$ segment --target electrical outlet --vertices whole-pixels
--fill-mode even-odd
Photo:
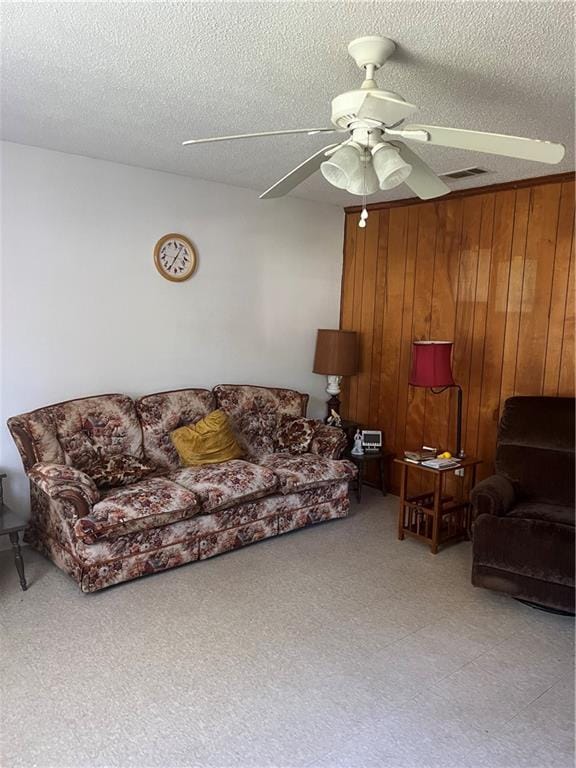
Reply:
[[[464,468],[459,468],[455,470],[455,475],[460,477],[464,477],[465,472]]]

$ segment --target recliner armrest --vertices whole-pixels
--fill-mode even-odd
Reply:
[[[504,516],[513,507],[515,500],[515,491],[513,485],[508,479],[501,475],[492,475],[478,483],[471,491],[472,515],[474,520],[479,514],[489,514],[497,516]]]
[[[309,452],[326,458],[339,459],[347,445],[347,437],[345,433],[342,429],[321,423],[316,430],[310,446]]]
[[[99,501],[100,494],[93,480],[85,473],[71,466],[60,464],[36,463],[28,474],[29,479],[51,498],[69,501],[74,507],[77,517],[83,517],[89,514],[93,505]]]

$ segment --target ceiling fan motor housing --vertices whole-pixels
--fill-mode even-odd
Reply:
[[[367,90],[363,89],[358,89],[343,93],[333,99],[331,105],[331,122],[338,128],[348,129],[354,122],[358,120],[357,116],[358,112],[366,97]],[[403,97],[394,92],[377,89],[371,89],[367,92],[378,94],[400,101],[406,101]],[[372,127],[375,121],[371,121],[366,127]]]

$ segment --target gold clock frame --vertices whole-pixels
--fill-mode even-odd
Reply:
[[[169,233],[160,238],[156,244],[154,250],[154,262],[157,270],[162,277],[172,282],[183,282],[191,278],[197,269],[198,258],[196,250],[190,239],[183,235],[178,233]],[[188,248],[192,261],[192,267],[190,273],[185,276],[174,276],[166,274],[160,263],[160,251],[163,245],[169,240],[176,238],[184,242]]]

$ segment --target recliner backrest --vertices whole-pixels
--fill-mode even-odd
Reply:
[[[574,506],[575,410],[575,399],[566,397],[517,396],[507,399],[499,425],[496,458],[496,470],[512,482],[519,497],[567,506]]]

